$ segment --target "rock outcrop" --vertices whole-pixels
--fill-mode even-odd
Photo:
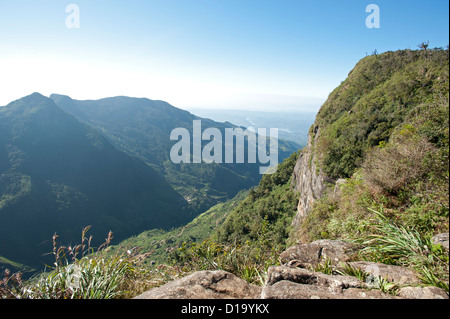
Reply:
[[[449,299],[448,294],[442,289],[435,287],[429,287],[409,286],[400,288],[398,294],[394,296],[377,289],[371,289],[370,285],[352,276],[334,275],[329,275],[302,268],[294,268],[286,266],[273,266],[268,269],[268,278],[263,288],[250,284],[230,273],[223,271],[200,271],[181,279],[170,282],[160,287],[154,288],[134,298],[135,299]],[[395,277],[389,272],[388,276]],[[407,280],[403,282],[411,282]]]
[[[333,265],[337,265],[340,261],[345,262],[350,259],[351,255],[354,253],[354,249],[350,243],[339,240],[319,240],[308,244],[303,244],[292,246],[280,255],[281,263],[291,266],[306,268],[312,266],[312,267],[325,260],[329,260]]]
[[[401,298],[406,299],[449,299],[449,297],[446,292],[442,289],[435,287],[405,287],[400,289],[398,296]]]
[[[261,299],[395,299],[396,297],[383,293],[379,290],[368,290],[365,283],[351,276],[333,275],[328,275],[300,268],[292,268],[285,266],[269,267],[267,282],[261,293]]]
[[[397,283],[401,285],[410,285],[412,286],[419,285],[421,282],[416,272],[404,267],[373,262],[361,261],[349,262],[352,267],[358,268],[362,271],[366,273],[370,274],[374,276],[385,278],[389,281]]]
[[[351,244],[338,240],[321,240],[308,244],[304,244],[291,247],[281,254],[280,259],[283,265],[269,267],[264,287],[255,286],[226,271],[199,271],[188,276],[168,283],[160,287],[154,288],[134,298],[137,299],[449,299],[448,295],[443,289],[435,287],[420,287],[421,282],[417,274],[408,268],[372,262],[360,261],[350,261],[355,249]],[[379,289],[373,289],[377,278],[381,278],[398,287],[398,293],[394,295],[386,293]],[[364,282],[352,276],[342,275],[344,263],[367,274],[372,278]],[[312,270],[326,260],[331,261],[332,275]]]
[[[431,240],[434,245],[439,244],[443,246],[448,252],[449,248],[449,233],[442,233],[432,237],[432,239]]]
[[[313,145],[316,144],[320,134],[318,126],[315,126],[313,130],[314,136],[310,133],[308,137],[308,142],[306,147],[301,152],[294,169],[292,183],[293,188],[296,193],[300,195],[297,209],[297,213],[293,220],[292,225],[297,228],[300,223],[302,218],[308,215],[314,202],[321,197],[326,187],[326,183],[335,184],[334,180],[322,174],[316,165],[317,158],[314,152]]]
[[[168,283],[160,287],[154,288],[141,294],[133,299],[254,299],[259,298],[261,291],[261,287],[247,283],[246,281],[226,271],[198,271],[188,276]]]

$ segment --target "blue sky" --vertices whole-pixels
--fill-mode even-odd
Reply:
[[[66,94],[77,99],[95,99],[110,96],[124,95],[165,100],[180,108],[198,107],[272,110],[297,108],[316,111],[335,87],[344,80],[357,61],[375,50],[379,52],[409,48],[416,49],[418,43],[430,40],[430,47],[447,47],[449,40],[449,4],[447,0],[414,1],[400,0],[322,0],[148,0],[144,1],[68,0],[37,1],[29,0],[0,0],[0,106],[36,91],[48,96],[52,93]],[[366,28],[366,6],[375,3],[380,9],[380,28]],[[80,28],[68,28],[66,6],[70,4],[76,4],[80,11]]]

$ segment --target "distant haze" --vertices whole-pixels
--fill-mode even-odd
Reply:
[[[202,101],[200,96],[200,101],[193,101],[189,103],[183,103],[180,101],[179,107],[193,112],[197,109],[233,110],[246,110],[253,111],[276,112],[284,111],[285,112],[317,112],[325,100],[325,98],[320,98],[284,95],[266,94],[237,94],[226,96],[221,99],[208,101]]]
[[[273,109],[263,110],[252,110],[214,109],[210,109],[192,108],[188,110],[198,116],[211,119],[218,122],[223,122],[227,121],[234,124],[251,129],[256,129],[261,128],[265,129],[274,128],[278,128],[278,136],[283,139],[292,141],[298,144],[302,147],[306,146],[308,137],[308,131],[315,119],[317,112],[311,112],[310,109],[314,109],[314,107],[308,108],[297,107],[287,108],[278,107]]]

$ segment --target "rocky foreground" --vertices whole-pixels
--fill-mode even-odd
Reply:
[[[146,291],[134,299],[449,299],[447,292],[441,288],[421,286],[421,281],[416,272],[404,267],[364,261],[350,261],[353,253],[352,245],[346,242],[337,240],[320,240],[312,243],[293,246],[280,255],[281,266],[273,266],[268,269],[266,282],[263,287],[250,284],[244,280],[226,271],[199,271],[185,277]],[[337,271],[344,263],[356,269],[369,274],[365,281],[360,280],[353,276],[342,275]],[[377,278],[382,278],[391,285],[398,286],[398,292],[394,295],[375,288]],[[312,268],[327,260],[334,270],[329,274],[311,270]],[[449,244],[449,234],[435,236],[434,241],[440,244],[448,250]]]

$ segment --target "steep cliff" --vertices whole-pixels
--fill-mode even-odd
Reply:
[[[322,173],[317,165],[317,157],[314,151],[314,145],[319,138],[320,135],[318,126],[314,126],[308,137],[308,144],[301,152],[294,168],[293,175],[292,184],[296,193],[300,194],[297,209],[297,213],[294,218],[292,224],[294,227],[298,227],[301,221],[301,218],[305,217],[311,209],[314,201],[321,197],[328,184],[334,184],[335,181]]]

